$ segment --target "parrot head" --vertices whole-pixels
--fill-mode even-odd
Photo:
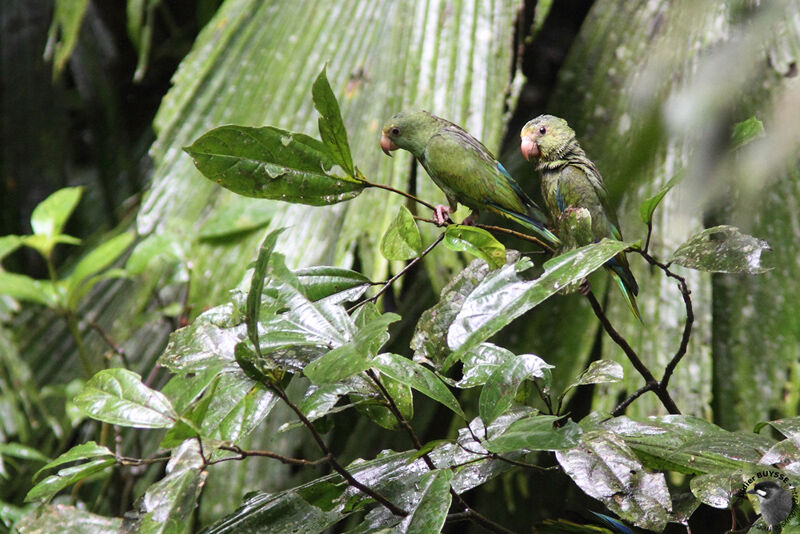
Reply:
[[[524,157],[528,160],[539,158],[545,161],[558,159],[576,139],[575,133],[569,126],[565,120],[551,115],[541,115],[525,124],[521,132],[521,143],[520,148]]]
[[[399,148],[407,150],[418,157],[422,155],[429,139],[439,129],[441,120],[425,111],[406,111],[395,114],[385,124],[382,130],[382,135],[380,145],[384,153],[391,156],[390,152]]]

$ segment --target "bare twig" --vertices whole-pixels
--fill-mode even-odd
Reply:
[[[386,190],[405,197],[418,203],[432,210],[437,209],[433,205],[411,194],[401,190],[382,184],[371,182],[363,178],[362,180],[366,187],[372,187],[381,189]]]
[[[125,367],[129,369],[132,368],[125,352],[96,321],[92,320],[89,323],[92,328],[96,331],[111,348],[113,352],[120,356]]]
[[[274,459],[288,465],[314,466],[328,462],[332,456],[328,455],[316,460],[308,460],[289,457],[278,454],[270,451],[262,450],[245,450],[236,445],[220,445],[218,449],[229,451],[237,454],[239,456],[223,458],[207,462],[207,466],[226,461],[237,460],[241,460],[248,457],[264,457]]]
[[[600,321],[607,333],[617,345],[621,348],[628,358],[631,363],[644,379],[647,385],[659,398],[664,406],[670,414],[680,414],[680,411],[666,389],[662,387],[623,336],[616,331],[603,311],[601,306],[592,292],[588,290],[587,297],[595,314]]]
[[[437,245],[443,240],[445,234],[443,232],[417,257],[412,260],[400,271],[385,282],[375,295],[360,302],[349,308],[346,312],[350,313],[369,302],[376,302],[379,297],[388,290],[388,289],[395,281],[401,277],[420,261]]]

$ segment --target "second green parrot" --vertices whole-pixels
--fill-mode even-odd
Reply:
[[[411,152],[446,196],[449,206],[440,205],[435,208],[434,221],[440,226],[446,224],[450,212],[455,210],[458,202],[472,209],[473,213],[464,222],[469,224],[481,209],[496,213],[515,221],[538,234],[550,246],[554,248],[561,242],[545,225],[545,216],[534,202],[525,194],[511,175],[479,141],[457,125],[424,111],[406,111],[395,114],[382,128],[381,148],[388,156],[392,150],[401,148]]]
[[[559,236],[566,241],[577,241],[579,247],[606,237],[622,241],[622,237],[616,215],[607,202],[607,192],[599,171],[580,146],[573,131],[565,120],[551,115],[542,115],[526,123],[521,132],[521,152],[528,161],[536,160],[541,176],[541,186],[547,209],[555,221],[560,221],[571,210],[585,208],[591,217],[591,235],[571,236]],[[625,253],[621,252],[604,265],[619,285],[633,314],[641,321],[636,299],[639,290],[638,285],[629,267]],[[569,231],[568,225],[564,231]]]

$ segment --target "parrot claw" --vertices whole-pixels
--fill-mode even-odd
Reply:
[[[461,224],[471,226],[475,224],[477,220],[478,216],[478,214],[474,212],[467,216],[469,217],[464,218]]]
[[[588,279],[589,278],[584,278],[581,282],[578,288],[578,291],[584,296],[588,296],[588,295],[591,291],[591,285]]]
[[[444,205],[437,205],[434,211],[434,222],[437,226],[441,227],[447,225],[449,220],[450,208]]]

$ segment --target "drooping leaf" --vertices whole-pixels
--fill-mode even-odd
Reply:
[[[381,254],[388,260],[404,260],[417,257],[423,251],[422,239],[416,223],[410,211],[404,206],[400,206],[397,215],[381,239],[380,246]]]
[[[445,232],[444,245],[451,250],[458,251],[463,251],[482,259],[487,262],[493,270],[505,264],[506,260],[506,256],[505,247],[487,231],[481,228],[471,226],[459,225],[449,225]]]
[[[601,501],[612,511],[623,519],[641,527],[661,532],[666,525],[671,504],[669,491],[663,474],[647,472],[634,453],[620,437],[610,432],[592,431],[581,434],[581,443],[577,447],[556,451],[556,458],[563,469],[578,486],[588,495]]]
[[[572,388],[577,386],[584,385],[602,383],[612,383],[620,381],[623,377],[623,367],[617,362],[609,360],[598,360],[591,363],[589,366],[568,388]]]
[[[44,466],[34,475],[33,479],[36,480],[41,473],[47,470],[64,464],[86,459],[105,458],[113,458],[114,456],[111,450],[104,446],[98,445],[95,441],[90,441],[79,445],[75,446]]]
[[[25,498],[26,502],[38,500],[47,500],[63,489],[98,472],[102,471],[116,462],[112,456],[111,458],[100,458],[83,463],[74,466],[61,469],[55,474],[47,477],[33,487],[28,493]]]
[[[338,102],[332,90],[328,81],[325,68],[323,68],[312,86],[312,94],[314,105],[320,115],[318,123],[321,138],[332,161],[339,166],[352,178],[356,176],[349,146],[346,129],[343,122]]]
[[[89,4],[89,0],[56,1],[52,22],[48,34],[48,39],[45,54],[46,58],[53,61],[53,79],[57,78],[63,70],[67,63],[77,42],[80,29]]]
[[[765,132],[763,123],[757,117],[753,116],[743,121],[734,124],[733,130],[731,134],[731,145],[734,150],[742,147],[757,139],[765,136]]]
[[[589,275],[622,250],[629,247],[629,243],[605,239],[600,242],[580,248],[554,258],[545,263],[545,272],[537,280],[525,280],[520,277],[516,265],[506,265],[485,278],[477,288],[469,295],[448,332],[447,343],[453,353],[444,364],[445,369],[471,348],[484,341],[515,319],[557,292],[564,287]]]
[[[555,451],[568,449],[577,445],[581,431],[580,427],[569,419],[562,427],[557,427],[553,424],[561,418],[557,416],[539,415],[537,414],[522,418],[511,424],[503,433],[484,442],[484,446],[490,451],[496,453],[505,453],[524,449],[532,451],[543,450]]]
[[[276,230],[267,235],[261,245],[255,265],[246,302],[246,320],[248,337],[258,353],[260,352],[258,325],[261,302],[265,279],[269,265],[270,257],[274,249],[277,239],[283,230]]]
[[[169,428],[176,422],[178,416],[168,399],[160,392],[152,389],[143,384],[139,375],[126,369],[115,368],[101,371],[94,375],[84,386],[74,400],[75,405],[93,418],[113,424],[143,428]]]
[[[552,367],[539,357],[531,354],[523,354],[504,360],[492,373],[488,378],[481,392],[479,400],[479,411],[481,418],[485,423],[489,424],[511,407],[520,385],[525,380],[544,376],[545,370]]]
[[[231,125],[216,128],[205,133],[192,144],[184,149],[193,159],[196,166],[207,178],[236,193],[250,197],[277,200],[318,206],[336,203],[356,197],[364,187],[358,180],[327,174],[333,164],[323,143],[304,134],[290,132],[272,127],[255,128]]]
[[[373,360],[372,365],[378,369],[384,374],[418,391],[444,405],[462,418],[466,418],[456,399],[444,383],[431,371],[425,367],[409,359],[396,354],[385,353],[378,356]]]
[[[770,270],[762,266],[762,252],[771,248],[767,242],[740,232],[736,227],[725,225],[721,225],[704,230],[694,236],[675,250],[670,261],[689,268],[710,272],[759,274]]]

